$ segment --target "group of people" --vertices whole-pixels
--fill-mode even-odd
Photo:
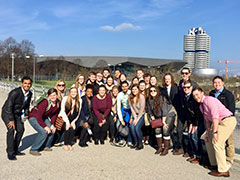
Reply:
[[[236,125],[236,118],[234,117],[235,107],[234,95],[224,87],[224,81],[222,77],[218,76],[213,78],[213,83],[214,89],[210,92],[209,96],[205,95],[203,91],[198,84],[190,79],[191,73],[190,68],[184,67],[181,71],[181,79],[178,86],[175,82],[172,73],[167,73],[162,77],[162,82],[158,82],[157,77],[148,73],[144,73],[143,69],[138,69],[134,78],[130,82],[127,78],[127,75],[118,70],[114,71],[113,77],[109,69],[105,69],[101,72],[90,72],[87,78],[82,74],[77,75],[75,82],[67,92],[65,80],[60,80],[56,83],[56,87],[48,90],[48,95],[29,112],[29,108],[32,94],[30,90],[32,83],[31,77],[23,77],[21,87],[15,89],[10,92],[6,101],[2,108],[2,118],[6,125],[7,129],[7,152],[9,160],[16,160],[16,156],[25,154],[17,150],[24,132],[24,122],[27,118],[32,127],[37,131],[37,135],[30,149],[30,154],[36,156],[40,156],[42,151],[52,151],[52,146],[61,146],[62,139],[64,143],[63,150],[73,150],[72,143],[78,139],[79,147],[87,147],[89,142],[93,141],[95,145],[102,144],[108,139],[111,144],[118,147],[127,147],[137,150],[142,150],[146,145],[150,145],[156,149],[155,155],[165,156],[172,147],[173,155],[181,155],[186,158],[191,163],[201,163],[205,156],[209,162],[205,162],[205,167],[211,170],[210,175],[229,177],[229,169],[233,162],[234,151],[233,132]]]

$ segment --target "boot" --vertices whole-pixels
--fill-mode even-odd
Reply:
[[[156,138],[157,143],[158,147],[158,150],[154,153],[156,154],[160,154],[162,151],[162,137],[160,138]]]
[[[166,156],[164,155],[168,154],[168,149],[170,142],[170,140],[165,140],[164,138],[164,148],[163,152],[161,152],[160,156]]]

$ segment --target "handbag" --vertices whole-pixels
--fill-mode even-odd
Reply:
[[[158,119],[152,120],[151,123],[151,127],[154,128],[162,127],[163,125],[162,119],[160,118]]]
[[[62,117],[60,116],[58,116],[55,122],[55,126],[58,131],[61,131],[62,127],[64,123],[64,121]],[[72,107],[72,108],[67,115],[68,116],[69,116],[71,112],[74,108],[76,104]]]
[[[127,126],[123,126],[121,123],[118,128],[118,130],[119,134],[123,137],[127,137],[129,133],[129,127]]]

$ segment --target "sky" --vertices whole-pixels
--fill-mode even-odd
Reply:
[[[19,42],[26,39],[32,42],[35,46],[35,53],[47,56],[123,56],[157,58],[178,59],[183,59],[183,39],[184,35],[188,34],[188,30],[194,27],[202,27],[211,38],[210,59],[210,66],[214,68],[224,69],[224,64],[217,63],[218,60],[240,61],[240,36],[238,31],[240,28],[240,0],[134,0],[43,0],[39,1],[33,0],[0,0],[0,40],[3,41],[9,37],[13,37]],[[240,63],[228,63],[229,70],[240,70]]]

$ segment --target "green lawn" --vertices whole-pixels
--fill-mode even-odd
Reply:
[[[50,86],[55,86],[57,82],[57,80],[48,81],[46,80],[42,80],[40,81],[36,81],[36,84],[38,84]],[[76,82],[72,81],[65,81],[68,89],[69,88]]]

